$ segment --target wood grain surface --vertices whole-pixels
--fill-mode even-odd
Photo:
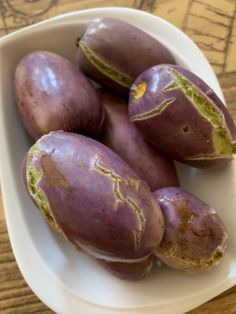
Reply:
[[[210,62],[218,77],[231,113],[236,123],[236,0],[115,0],[111,1],[107,0],[0,0],[0,37],[21,28],[59,14],[80,9],[109,6],[116,6],[131,7],[147,11],[159,16],[169,21],[181,29],[190,36],[201,49]],[[7,232],[2,205],[1,194],[0,197],[0,314],[53,313],[33,293],[27,285],[21,275],[12,252]],[[229,314],[236,313],[236,286],[212,300],[188,313],[190,314]]]

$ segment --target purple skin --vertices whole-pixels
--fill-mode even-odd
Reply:
[[[146,259],[139,262],[130,263],[120,262],[115,262],[107,261],[100,259],[96,259],[98,263],[104,267],[108,271],[113,274],[113,275],[122,279],[135,281],[136,280],[140,280],[149,275],[154,265],[156,259],[153,255],[149,255]],[[46,214],[46,219],[49,224],[53,227],[55,231],[65,236],[60,228],[58,228],[58,225],[54,223],[50,216]],[[22,166],[23,179],[23,183],[27,186],[26,170],[26,164],[28,156],[28,152],[24,159]],[[33,203],[37,206],[35,199],[29,194]],[[75,245],[77,250],[81,250],[79,246]],[[46,212],[43,212],[44,217]]]
[[[136,127],[129,121],[128,110],[126,101],[119,97],[105,91],[101,89],[98,94],[105,109],[105,120],[103,125],[103,129],[101,133],[101,142],[110,148],[132,167],[135,172],[149,185],[152,191],[165,187],[175,186],[179,186],[179,182],[173,162],[159,151],[144,140],[142,135]]]
[[[161,240],[164,232],[164,225],[163,216],[159,207],[147,186],[122,159],[104,145],[92,139],[81,135],[60,131],[56,131],[44,136],[37,141],[28,154],[26,170],[27,186],[28,191],[41,209],[45,211],[38,199],[39,191],[44,193],[44,198],[49,206],[54,224],[59,226],[67,239],[87,253],[97,258],[113,261],[123,261],[129,259],[133,261],[140,261],[155,251]]]
[[[96,136],[101,130],[104,117],[104,111],[101,105],[95,90],[83,73],[63,57],[50,52],[42,51],[37,51],[27,55],[21,59],[16,69],[15,76],[15,94],[17,106],[23,123],[30,136],[36,140],[41,136],[55,130],[62,130],[81,133]]]
[[[115,276],[120,278],[122,279],[134,281],[136,280],[140,280],[147,276],[151,271],[154,265],[156,258],[152,255],[143,261],[134,263],[109,262],[107,262],[103,260],[97,260],[104,268]]]
[[[194,195],[187,192],[180,188],[173,187],[160,189],[153,194],[160,206],[164,216],[165,224],[165,233],[160,245],[157,249],[155,256],[164,263],[173,268],[187,272],[196,273],[210,270],[214,266],[220,262],[226,250],[228,236],[225,228],[222,222],[213,209]]]
[[[148,34],[130,24],[120,20],[109,18],[100,18],[89,23],[87,30],[80,40],[77,55],[78,64],[83,72],[101,84],[115,91],[124,95],[128,95],[130,86],[137,76],[150,67],[162,63],[175,64],[175,60],[167,48],[163,46],[160,42],[155,39]],[[117,76],[115,80],[109,77],[108,72],[110,72],[103,68],[102,72],[100,67],[91,60],[87,53],[84,53],[84,49],[81,45],[86,45],[95,57],[109,68],[124,74],[128,77],[129,84],[123,84]]]
[[[115,262],[107,261],[100,259],[96,259],[98,263],[104,267],[104,268],[115,276],[122,279],[135,281],[136,280],[140,280],[148,276],[152,269],[154,265],[156,259],[153,255],[149,255],[146,259],[139,262],[126,263],[124,262]],[[65,236],[60,228],[58,228],[58,225],[53,223],[53,221],[49,215],[46,215],[46,219],[49,224],[53,227],[55,231]],[[26,170],[26,162],[28,157],[27,153],[22,164],[23,182],[27,187]],[[38,206],[35,200],[30,193],[30,196],[35,205]],[[75,245],[77,250],[81,250],[79,246]],[[43,213],[45,217],[45,212],[43,212]]]
[[[131,120],[143,135],[145,139],[161,150],[171,158],[196,167],[205,167],[222,165],[233,159],[231,154],[235,152],[236,129],[233,121],[227,109],[211,88],[198,77],[186,69],[179,66],[169,65],[161,65],[150,68],[139,76],[134,83],[131,89],[129,101],[129,115]],[[232,150],[229,154],[221,153],[216,153],[216,149],[213,141],[214,124],[210,122],[208,118],[199,112],[198,108],[193,105],[192,98],[188,97],[179,86],[169,89],[176,81],[171,71],[175,71],[175,73],[182,75],[189,84],[195,88],[204,100],[211,104],[211,108],[224,118],[222,124],[226,129]],[[191,86],[188,92],[191,91]]]

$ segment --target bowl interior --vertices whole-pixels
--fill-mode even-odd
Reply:
[[[236,223],[236,214],[235,210],[236,198],[235,188],[236,182],[236,165],[235,161],[223,169],[215,170],[198,170],[176,163],[182,187],[195,194],[215,208],[225,224],[229,232],[229,249],[222,263],[217,267],[206,274],[192,276],[176,271],[164,266],[157,266],[147,278],[139,282],[132,282],[119,280],[108,273],[89,257],[79,252],[51,229],[28,197],[21,179],[21,165],[25,154],[32,143],[21,124],[15,105],[13,90],[14,71],[19,60],[27,53],[37,50],[48,50],[60,54],[75,63],[76,39],[81,36],[85,28],[86,20],[78,23],[53,24],[46,28],[36,28],[8,38],[1,43],[1,79],[0,84],[2,125],[7,146],[7,150],[3,152],[9,160],[11,167],[11,171],[8,175],[14,178],[14,189],[18,204],[17,208],[6,208],[6,211],[19,211],[24,219],[24,228],[26,228],[39,256],[46,265],[48,269],[62,285],[66,287],[74,294],[95,304],[119,308],[136,308],[169,303],[188,298],[196,298],[199,293],[203,294],[210,289],[235,278],[236,274],[236,238],[233,230]],[[168,46],[175,56],[179,63],[194,71],[201,73],[201,77],[212,80],[209,84],[222,96],[213,74],[207,70],[198,67],[197,61],[192,65],[190,56],[185,58],[184,46],[181,50],[175,42],[169,40],[171,30],[164,24],[159,24],[163,27],[161,32],[157,33],[155,28],[151,33]],[[145,29],[146,24],[134,19],[136,25]],[[145,30],[150,32],[150,26]]]

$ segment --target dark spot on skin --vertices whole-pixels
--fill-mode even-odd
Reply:
[[[79,36],[76,40],[75,44],[78,48],[79,47],[79,43],[81,39]]]
[[[188,133],[189,129],[189,127],[190,126],[186,125],[182,127],[182,132],[184,133]]]
[[[213,260],[209,260],[207,263],[207,264],[209,267],[213,264]]]
[[[199,131],[205,139],[208,139],[209,135],[204,133],[202,130],[199,130]],[[210,141],[209,139],[208,142]]]
[[[219,251],[217,251],[214,256],[215,259],[220,259],[223,255],[223,253]]]
[[[43,91],[42,92],[45,98],[47,98],[51,95],[45,90]]]

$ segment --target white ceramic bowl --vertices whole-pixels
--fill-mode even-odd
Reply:
[[[27,194],[21,179],[21,164],[24,156],[31,143],[24,130],[19,119],[13,97],[13,80],[15,67],[22,56],[31,51],[42,49],[55,52],[75,62],[75,41],[82,33],[85,27],[84,23],[96,17],[112,17],[122,19],[135,25],[150,33],[166,45],[174,54],[180,63],[186,66],[207,82],[223,100],[222,93],[216,78],[209,64],[203,55],[193,42],[179,30],[162,19],[140,11],[124,8],[103,8],[76,12],[59,16],[8,35],[0,40],[1,61],[0,66],[0,103],[1,173],[1,180],[5,211],[8,229],[12,246],[17,262],[24,277],[37,296],[57,313],[73,314],[158,313],[169,313],[173,314],[182,313],[203,303],[235,284],[236,280],[236,216],[235,208],[236,200],[236,166],[235,162],[223,169],[216,172],[209,170],[200,170],[178,165],[178,169],[182,186],[215,207],[229,231],[229,249],[222,263],[213,270],[205,274],[192,276],[164,267],[156,268],[149,277],[139,282],[123,281],[112,276],[87,256],[77,251],[59,235],[52,231],[39,212],[32,203]]]

